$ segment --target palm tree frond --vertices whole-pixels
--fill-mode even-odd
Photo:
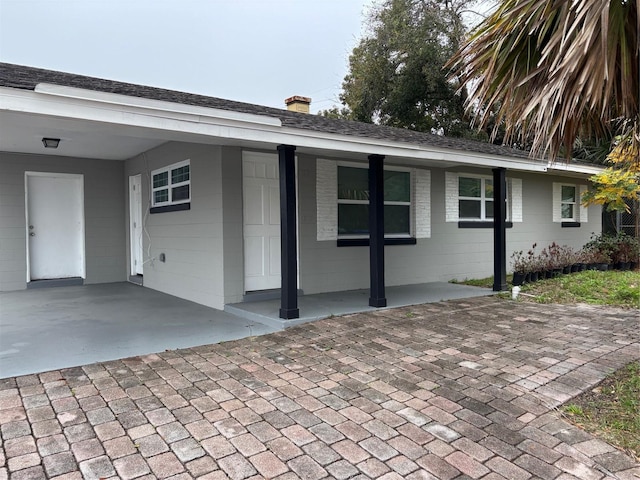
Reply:
[[[567,155],[580,132],[605,133],[612,119],[631,119],[620,124],[637,132],[640,98],[638,74],[640,60],[639,11],[640,0],[504,0],[499,8],[480,25],[448,64],[462,85],[472,84],[466,103],[469,109],[478,104],[498,113],[491,120],[504,123],[508,139],[519,137],[532,138],[532,156],[556,158],[562,149]],[[490,119],[486,113],[480,119],[480,127],[484,127]]]

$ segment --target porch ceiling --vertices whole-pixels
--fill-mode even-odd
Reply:
[[[179,141],[223,145],[233,145],[258,149],[275,149],[276,144],[262,143],[245,140],[230,141],[229,139],[210,137],[184,132],[170,132],[138,127],[90,121],[83,119],[73,119],[19,112],[0,111],[0,151],[5,152],[32,154],[41,154],[54,156],[114,160],[126,160],[158,146],[168,141]],[[304,153],[333,158],[365,161],[367,157],[360,153],[340,152],[319,148],[302,147],[296,153]],[[388,162],[436,167],[451,167],[456,165],[436,160],[430,161],[388,157]],[[58,149],[46,149],[41,141],[44,137],[61,139]]]
[[[169,132],[134,126],[91,121],[84,119],[74,119],[28,113],[0,111],[0,152],[49,155],[53,156],[124,161],[169,141],[176,141],[222,145],[233,145],[254,148],[266,148],[275,150],[275,145],[268,145],[247,141],[232,141],[228,139],[211,137],[184,132]],[[42,141],[44,137],[61,139],[59,147],[54,149],[44,147]]]
[[[96,158],[114,160],[125,160],[167,141],[153,136],[141,136],[133,129],[121,126],[78,120],[41,116],[32,114],[2,111],[0,115],[0,151],[22,153],[85,158]],[[57,138],[62,139],[57,149],[45,149],[42,142],[43,137]]]

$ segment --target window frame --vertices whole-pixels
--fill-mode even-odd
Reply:
[[[393,171],[409,173],[409,202],[393,201],[384,201],[384,206],[391,206],[396,205],[409,207],[409,229],[408,233],[384,234],[385,239],[410,239],[414,237],[415,220],[414,215],[415,202],[414,195],[414,177],[413,169],[404,167],[392,166],[384,165],[384,171]],[[340,167],[359,168],[368,172],[369,168],[368,165],[350,162],[341,162],[337,162],[336,181],[336,186],[339,179],[340,171]],[[338,232],[337,236],[338,240],[363,239],[370,239],[370,234],[339,234],[339,215],[336,219]],[[337,208],[342,204],[361,205],[365,205],[369,206],[370,200],[362,200],[340,199],[338,190],[337,195]]]
[[[564,184],[560,183],[560,216],[561,222],[577,222],[576,208],[578,205],[577,201],[578,189],[577,185],[573,184]],[[567,201],[563,200],[562,190],[565,187],[573,188],[573,201]],[[563,217],[563,205],[572,205],[572,217]]]
[[[150,186],[151,208],[154,209],[160,209],[164,207],[171,207],[177,205],[181,205],[190,204],[192,192],[191,185],[191,179],[190,158],[152,171],[150,178]],[[179,182],[173,183],[172,175],[172,171],[185,166],[189,166],[189,176],[188,180],[184,180]],[[173,200],[173,189],[186,185],[189,185],[189,196],[185,199]],[[154,187],[154,177],[163,173],[167,173],[167,184],[158,187]],[[168,201],[156,202],[155,195],[157,191],[167,190],[168,196]]]
[[[491,199],[487,199],[486,194],[486,181],[489,180],[493,183],[493,177],[489,176],[476,174],[458,173],[457,178],[457,199],[458,221],[467,222],[493,222],[495,217],[486,217],[486,202],[488,201],[495,202],[495,198],[492,195]],[[480,189],[481,195],[480,197],[469,197],[460,195],[460,180],[464,178],[473,179],[481,179],[481,185]],[[479,218],[475,217],[463,217],[460,213],[460,200],[475,201],[479,201],[481,205],[481,215]],[[506,208],[507,216],[506,220],[509,220],[508,198],[508,194]],[[493,203],[494,207],[494,213],[495,211],[495,203]]]

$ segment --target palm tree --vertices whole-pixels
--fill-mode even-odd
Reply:
[[[640,51],[640,0],[502,0],[501,4],[476,30],[450,62],[454,76],[470,89],[466,105],[470,109],[483,106],[479,121],[482,127],[492,121],[497,125],[504,123],[509,143],[517,140],[531,144],[531,154],[536,157],[549,157],[554,160],[562,151],[569,157],[575,139],[581,136],[597,139],[605,139],[618,135],[626,158],[631,151],[632,164],[640,165],[639,151],[640,139],[640,92],[639,73]]]

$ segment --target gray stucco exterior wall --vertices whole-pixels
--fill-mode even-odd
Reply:
[[[84,175],[85,249],[86,263],[86,284],[125,281],[125,194],[122,180],[123,162],[39,155],[0,153],[0,291],[20,290],[26,288],[26,271],[27,265],[25,201],[25,171],[78,174]]]
[[[87,283],[125,281],[129,272],[128,177],[141,173],[143,206],[144,286],[222,310],[225,304],[241,301],[244,293],[242,148],[170,142],[124,162],[0,153],[0,290],[18,290],[26,287],[25,171],[84,174]],[[491,228],[463,229],[456,222],[446,221],[445,182],[446,171],[490,175],[490,169],[459,168],[453,169],[430,168],[431,237],[417,239],[416,245],[385,246],[386,282],[388,286],[491,276],[493,240]],[[299,154],[297,165],[298,201],[299,285],[306,294],[367,288],[369,280],[369,253],[367,247],[338,247],[335,241],[317,241],[316,156]],[[522,222],[515,222],[507,231],[507,259],[516,250],[528,250],[535,241],[539,250],[553,241],[579,248],[601,229],[600,207],[589,207],[588,221],[575,228],[565,228],[553,220],[553,182],[586,184],[586,180],[551,175],[507,171],[507,177],[522,179]],[[188,159],[191,164],[191,210],[149,214],[151,171]],[[161,252],[165,254],[165,263],[159,260]]]
[[[222,147],[222,168],[221,177],[223,197],[223,247],[222,251],[223,273],[223,287],[224,303],[236,303],[241,301],[244,293],[244,260],[243,237],[243,202],[242,179],[242,149],[233,147]]]
[[[390,286],[459,279],[487,277],[493,275],[493,233],[491,228],[471,229],[460,228],[457,222],[446,222],[445,175],[447,171],[491,176],[491,169],[465,168],[443,169],[431,167],[431,238],[417,239],[416,245],[385,246],[386,284]],[[369,288],[369,247],[338,247],[335,241],[317,241],[316,186],[316,163],[314,158],[300,155],[298,165],[300,261],[300,286],[307,294],[333,291]],[[586,180],[553,175],[507,171],[507,177],[522,179],[522,222],[514,222],[513,227],[507,229],[507,270],[511,272],[510,257],[514,251],[527,250],[537,241],[537,252],[554,241],[578,249],[586,243],[592,234],[601,232],[601,207],[595,206],[589,207],[588,221],[577,228],[563,228],[560,223],[553,223],[552,182],[587,184]]]
[[[222,309],[224,305],[223,222],[223,201],[221,147],[205,145],[170,142],[126,161],[124,183],[128,183],[128,176],[142,174],[144,283],[147,287],[215,308]],[[191,210],[149,214],[150,188],[151,171],[185,160],[190,160],[191,182]],[[165,262],[160,261],[160,253],[165,254]],[[131,253],[127,244],[127,257]],[[129,226],[127,221],[127,239]]]

